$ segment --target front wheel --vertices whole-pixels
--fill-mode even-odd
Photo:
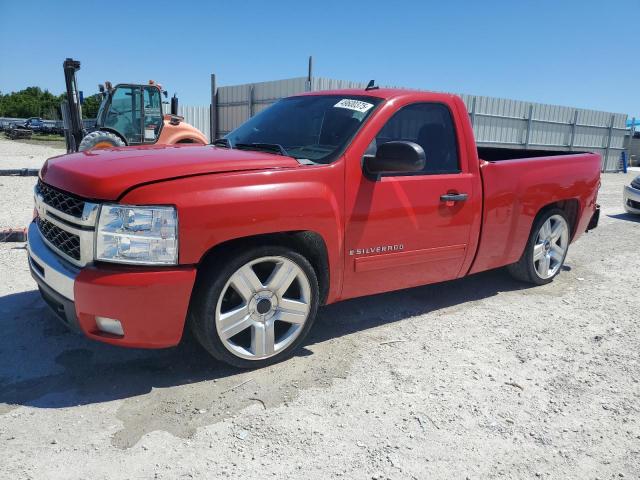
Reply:
[[[567,254],[570,240],[570,233],[569,224],[563,209],[551,209],[542,213],[534,222],[529,239],[522,256],[518,262],[508,267],[509,272],[518,280],[539,285],[549,283],[561,270]]]
[[[93,149],[97,149],[117,147],[121,147],[125,146],[125,142],[116,134],[106,131],[99,130],[90,133],[83,138],[78,148],[79,151],[84,151]]]
[[[209,353],[217,359],[240,368],[259,368],[275,363],[291,356],[305,338],[313,323],[318,308],[319,290],[317,277],[313,268],[305,257],[289,249],[279,246],[254,248],[236,255],[222,265],[210,264],[199,278],[190,315],[190,323],[197,339]]]

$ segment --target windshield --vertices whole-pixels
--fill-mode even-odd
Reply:
[[[358,96],[309,95],[282,99],[256,116],[250,119],[225,137],[232,148],[247,149],[258,149],[279,154],[283,154],[299,159],[306,159],[319,163],[329,163],[339,156],[344,148],[382,99],[373,97]]]

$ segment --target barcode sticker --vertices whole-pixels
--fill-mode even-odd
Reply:
[[[366,112],[374,106],[373,104],[366,102],[358,100],[350,99],[343,99],[333,106],[339,108],[343,108],[352,110],[357,111],[362,113]]]

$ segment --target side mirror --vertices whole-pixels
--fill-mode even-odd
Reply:
[[[388,173],[409,173],[422,171],[426,163],[426,156],[424,150],[419,144],[408,141],[391,141],[380,145],[377,149],[375,156],[364,156],[364,167],[367,172],[374,175]]]

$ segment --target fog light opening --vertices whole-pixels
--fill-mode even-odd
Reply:
[[[100,317],[96,316],[95,319],[97,327],[100,331],[114,335],[124,336],[124,332],[120,321],[113,319],[105,317]]]

